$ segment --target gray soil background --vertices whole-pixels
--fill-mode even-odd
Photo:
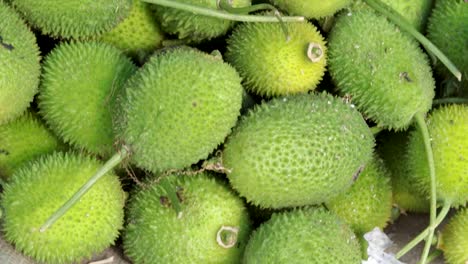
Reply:
[[[402,215],[392,224],[385,229],[385,232],[394,243],[386,252],[395,253],[428,225],[428,215],[420,214],[410,214],[408,215]],[[36,264],[36,262],[17,253],[12,246],[3,240],[0,235],[0,264]],[[130,264],[130,262],[122,257],[121,251],[115,248],[111,248],[95,256],[90,260],[83,261],[79,264]],[[417,264],[424,244],[422,243],[399,260],[407,264]],[[431,264],[445,264],[443,259],[440,255],[438,258],[431,262]],[[444,224],[442,222],[441,228]]]

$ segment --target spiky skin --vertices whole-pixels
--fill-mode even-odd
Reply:
[[[59,148],[60,144],[56,136],[52,134],[38,118],[27,111],[26,114],[15,120],[6,124],[0,126],[0,178],[6,179],[10,178],[16,168],[25,162],[46,154],[50,153]]]
[[[198,15],[193,13],[173,8],[161,6],[158,6],[154,8],[157,20],[158,20],[164,32],[176,35],[179,39],[183,39],[189,42],[199,42],[223,35],[233,26],[233,21],[206,16],[202,15]],[[190,4],[206,8],[217,9],[217,1],[207,0],[180,0],[179,2]],[[231,4],[234,7],[246,7],[251,5],[251,0],[233,0]]]
[[[409,35],[404,34],[384,17],[380,16],[369,10],[362,10],[357,12],[346,13],[339,17],[329,37],[329,67],[330,73],[340,92],[351,96],[352,100],[365,115],[382,127],[397,130],[405,129],[411,122],[415,114],[427,112],[431,107],[435,85],[427,58],[418,45]]]
[[[443,53],[455,64],[462,74],[462,83],[457,83],[458,87],[458,92],[466,96],[468,95],[468,46],[467,42],[468,36],[468,3],[463,0],[438,0],[429,18],[427,31],[428,33],[428,37],[434,44],[438,46]],[[436,70],[446,78],[453,78],[453,76],[442,63],[438,63],[436,66]]]
[[[409,133],[408,130],[399,132],[385,131],[380,132],[377,138],[377,145],[376,149],[380,156],[383,160],[386,168],[390,171],[393,197],[394,203],[403,211],[424,213],[429,212],[429,201],[427,196],[418,189],[415,178],[410,176],[409,168],[407,164],[407,159],[404,157],[407,150],[407,146],[409,138]]]
[[[159,48],[164,37],[159,25],[155,21],[154,15],[150,4],[137,0],[133,0],[132,8],[129,16],[110,31],[104,34],[101,39],[103,41],[111,44],[122,50],[127,54],[135,58],[145,57],[157,48]]]
[[[292,15],[297,15],[304,16],[308,18],[315,19],[333,15],[339,10],[349,5],[353,1],[349,0],[330,0],[326,1],[316,0],[270,0],[273,4],[284,10],[288,13]]]
[[[115,97],[126,81],[136,70],[130,59],[125,56],[116,48],[104,43],[92,42],[83,43],[74,42],[72,43],[63,43],[52,51],[46,58],[43,67],[43,72],[39,98],[40,111],[49,126],[58,135],[66,142],[70,143],[77,148],[83,148],[90,152],[104,156],[110,154],[113,150],[114,133],[111,114]]]
[[[447,105],[433,111],[428,118],[427,122],[434,158],[436,178],[437,199],[451,203],[453,207],[464,206],[468,200],[468,143],[466,131],[468,131],[468,106],[464,105]],[[429,171],[422,136],[420,131],[417,128],[410,136],[407,155],[411,176],[416,178],[419,188],[429,197],[430,191],[430,182]]]
[[[101,167],[101,163],[92,158],[76,154],[55,153],[45,156],[18,169],[11,178],[10,182],[4,186],[1,203],[4,212],[3,225],[6,240],[14,244],[18,250],[40,262],[53,263],[70,263],[75,262],[99,252],[110,246],[118,236],[123,224],[123,209],[125,196],[117,176],[112,173],[108,173],[102,178],[63,216],[48,229],[44,232],[39,231],[40,226],[89,179],[89,175],[93,174]]]
[[[352,183],[354,174],[372,158],[373,137],[361,114],[351,105],[345,103],[340,99],[327,94],[304,94],[274,99],[257,107],[241,120],[227,140],[223,154],[223,165],[228,171],[227,175],[232,186],[251,203],[268,208],[279,208],[323,203],[345,191]]]
[[[171,169],[181,169],[207,157],[225,138],[235,124],[241,108],[242,92],[241,80],[238,74],[233,68],[218,57],[212,56],[190,48],[176,48],[159,52],[152,57],[129,81],[126,85],[126,93],[121,102],[121,111],[115,111],[116,118],[120,118],[119,127],[121,140],[132,149],[132,158],[137,166],[155,172],[159,172]]]
[[[243,263],[247,264],[264,263],[271,263],[284,264],[289,263],[332,264],[344,264],[361,263],[361,252],[358,240],[349,226],[337,216],[327,211],[314,208],[308,208],[306,209],[295,209],[291,211],[275,214],[266,222],[253,232],[245,250],[243,259]]]
[[[444,257],[448,264],[465,264],[468,260],[468,209],[464,208],[459,210],[449,221],[442,231],[441,236],[440,248],[443,250]]]
[[[27,109],[38,89],[40,72],[40,58],[35,36],[16,12],[5,4],[0,3],[0,81],[0,125],[8,122],[18,117]]]
[[[390,175],[388,171],[384,166],[383,162],[378,156],[374,155],[372,161],[368,163],[350,189],[326,203],[327,208],[347,222],[356,234],[362,235],[370,231],[376,227],[383,229],[387,224],[390,219],[392,207],[392,192],[390,180]]]
[[[55,0],[43,0],[39,1],[33,0],[12,0],[12,4],[32,26],[40,29],[42,33],[59,38],[71,38],[76,39],[93,37],[101,34],[113,28],[129,14],[132,0],[102,0],[98,1],[92,0],[71,0],[60,2],[60,3]]]
[[[299,93],[314,90],[324,75],[326,63],[326,49],[325,42],[315,26],[309,23],[286,23],[290,40],[285,40],[284,32],[279,23],[245,23],[236,27],[234,31],[227,41],[226,60],[236,68],[241,76],[247,90],[262,96],[275,96]],[[309,43],[319,44],[321,48],[322,56],[318,61],[312,61],[307,55]]]
[[[179,219],[175,210],[167,199],[166,191],[159,185],[154,184],[148,188],[137,192],[132,197],[128,205],[128,220],[123,239],[123,245],[125,253],[136,264],[165,263],[169,264],[184,263],[238,263],[243,252],[249,236],[251,227],[247,211],[241,199],[231,191],[228,187],[205,174],[191,176],[173,175],[168,176],[172,186],[181,190],[177,193],[180,200],[182,215]],[[221,247],[216,240],[218,232],[222,226],[226,226],[238,228],[237,240],[235,244],[228,248]]]

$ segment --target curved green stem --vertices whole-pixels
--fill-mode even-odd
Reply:
[[[411,241],[404,246],[396,255],[397,259],[402,257],[428,236],[430,229],[431,225],[425,229],[417,236]],[[434,229],[442,222],[450,210],[451,204],[450,202],[445,202],[434,223]]]
[[[83,195],[103,176],[111,170],[126,158],[129,156],[129,152],[124,146],[120,151],[113,156],[92,176],[75,194],[56,211],[54,212],[40,228],[40,232],[44,232],[52,225],[62,216],[75,204],[76,204]]]
[[[172,206],[176,212],[177,218],[180,218],[182,215],[182,210],[179,199],[176,192],[175,187],[167,178],[168,177],[163,177],[160,182],[161,185],[166,193],[167,194]]]
[[[141,0],[145,2],[178,9],[198,14],[229,20],[235,21],[252,22],[280,22],[276,16],[247,15],[231,14],[223,11],[207,8],[196,6],[171,0]],[[286,17],[282,17],[282,21],[287,22],[304,22],[305,18],[301,16],[288,16]]]
[[[381,13],[388,18],[395,24],[410,34],[416,39],[429,51],[436,56],[459,81],[461,82],[462,74],[452,62],[439,50],[434,44],[407,22],[407,20],[392,8],[378,0],[364,0],[367,4],[377,11]]]
[[[468,104],[468,98],[464,98],[450,97],[451,98],[446,98],[434,99],[433,101],[433,105],[448,104]]]

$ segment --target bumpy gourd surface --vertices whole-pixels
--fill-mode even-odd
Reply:
[[[352,100],[365,115],[381,126],[392,129],[404,129],[409,125],[415,114],[420,113],[426,113],[431,107],[432,99],[434,95],[434,81],[426,56],[421,50],[415,40],[402,32],[385,18],[377,15],[371,11],[363,10],[355,12],[345,13],[339,18],[334,27],[329,38],[329,69],[332,77],[341,93],[352,95]]]
[[[299,15],[304,16],[308,18],[319,18],[332,15],[339,10],[343,8],[352,2],[351,0],[329,0],[325,1],[319,0],[269,0],[274,4],[280,8],[287,11],[290,14],[295,15]]]
[[[63,38],[80,38],[96,36],[113,28],[129,14],[132,0],[69,0],[65,1],[47,0],[12,0],[13,5],[33,27],[37,27],[45,34]]]
[[[228,177],[233,187],[251,203],[265,207],[277,208],[322,203],[344,191],[352,184],[354,174],[372,158],[373,136],[359,112],[355,110],[353,105],[346,104],[341,99],[325,94],[305,94],[274,99],[257,107],[242,119],[226,142],[223,157],[223,165],[229,171]]]
[[[14,170],[25,162],[33,159],[45,154],[50,153],[60,147],[57,138],[38,120],[39,119],[28,112],[16,120],[0,126],[0,178],[7,179],[12,175]]]
[[[236,27],[228,41],[226,58],[239,72],[243,79],[246,89],[263,96],[283,95],[304,92],[315,89],[325,72],[326,60],[326,48],[324,40],[314,25],[307,23],[286,23],[290,39],[286,41],[285,35],[279,23],[245,23]],[[316,61],[312,61],[308,56],[308,46],[313,43],[319,45],[322,56]]]
[[[170,34],[175,34],[180,39],[185,39],[194,42],[199,42],[203,40],[207,40],[224,35],[233,24],[233,22],[229,20],[194,14],[190,12],[168,7],[161,6],[157,6],[154,8],[156,16],[164,31]],[[179,0],[179,2],[190,4],[206,8],[217,9],[217,1],[209,0]],[[231,4],[234,7],[243,7],[250,6],[251,2],[250,0],[233,0]]]
[[[37,91],[39,82],[40,68],[39,59],[40,61],[39,49],[36,43],[36,39],[34,35],[19,16],[10,8],[3,3],[0,3],[0,98],[0,125],[20,116],[26,110]]]
[[[3,221],[6,240],[15,245],[18,250],[38,261],[49,263],[73,263],[100,251],[110,246],[118,236],[123,224],[124,193],[121,188],[120,183],[116,175],[109,173],[102,178],[63,216],[53,225],[44,232],[38,231],[42,224],[88,180],[90,175],[97,171],[101,166],[100,162],[87,157],[76,154],[66,154],[56,153],[39,159],[17,170],[11,178],[11,180],[5,187],[1,202],[4,214]]]
[[[82,148],[97,154],[105,155],[113,152],[113,143],[114,137],[111,113],[115,96],[123,86],[125,82],[136,70],[130,59],[124,56],[118,49],[106,44],[93,42],[85,43],[75,42],[70,44],[63,43],[52,51],[45,60],[43,67],[42,83],[40,88],[39,103],[40,110],[51,129],[65,141],[70,143],[78,148]]]
[[[441,248],[444,253],[444,257],[448,264],[465,264],[468,260],[468,209],[460,209],[453,218],[450,219],[448,224],[444,228],[441,235]]]
[[[128,17],[114,28],[102,36],[102,41],[112,44],[131,56],[136,57],[142,56],[143,57],[153,51],[160,46],[163,39],[163,33],[160,28],[160,26],[156,23],[150,4],[137,0],[133,0],[133,3],[131,11]]]
[[[327,204],[327,208],[339,216],[348,223],[356,234],[364,234],[376,227],[383,229],[387,224],[390,219],[392,207],[392,192],[389,173],[384,166],[383,161],[378,157],[375,154],[373,160],[367,164],[354,183],[347,191],[332,199]]]
[[[431,145],[433,150],[436,174],[437,199],[451,202],[454,207],[463,206],[468,202],[468,142],[467,138],[468,124],[468,106],[462,105],[449,105],[434,110],[429,117],[427,123],[431,140]],[[411,134],[408,149],[408,161],[410,168],[411,175],[415,177],[418,183],[418,187],[428,196],[430,192],[430,179],[423,141],[420,130],[416,130]]]
[[[346,264],[361,263],[361,253],[358,240],[348,225],[346,225],[338,216],[323,210],[310,208],[308,209],[296,209],[292,211],[277,214],[273,214],[272,218],[261,225],[258,229],[254,231],[248,243],[244,254],[243,263],[249,264],[260,263],[268,263],[287,264],[291,263],[330,264]]]
[[[436,5],[431,14],[428,25],[428,38],[444,52],[462,73],[462,82],[461,86],[464,94],[468,96],[468,46],[467,42],[468,36],[468,3],[463,0],[441,0],[436,2]],[[447,70],[445,66],[440,63],[438,63],[435,68],[446,77],[452,77],[452,74]]]
[[[130,79],[126,86],[126,94],[122,104],[121,111],[116,111],[116,118],[122,118],[120,124],[121,136],[124,142],[130,146],[132,150],[133,159],[138,166],[153,171],[162,171],[170,169],[180,169],[207,157],[224,139],[236,122],[240,111],[242,96],[242,89],[240,77],[232,67],[225,63],[218,57],[212,56],[190,48],[177,48],[163,51],[156,54]]]
[[[409,130],[397,132],[387,131],[380,132],[377,138],[377,152],[379,153],[391,175],[392,190],[394,203],[398,205],[398,207],[404,211],[415,212],[429,212],[429,201],[426,195],[418,190],[416,178],[410,175],[409,169],[405,155],[409,138]]]
[[[177,218],[176,212],[169,202],[165,190],[159,185],[153,185],[146,189],[140,190],[133,195],[128,206],[128,223],[124,234],[123,243],[125,253],[136,263],[165,263],[169,264],[188,263],[238,263],[244,250],[250,231],[250,223],[247,212],[241,199],[226,186],[203,174],[193,176],[171,175],[169,179],[173,186],[178,189],[178,195],[181,199],[182,216]],[[237,242],[229,248],[222,248],[216,240],[218,232],[222,226],[238,228]]]

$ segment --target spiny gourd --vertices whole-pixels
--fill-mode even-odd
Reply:
[[[0,125],[18,117],[25,111],[33,100],[34,95],[36,94],[39,83],[40,69],[40,62],[39,49],[36,42],[36,38],[25,23],[16,12],[4,3],[0,3],[0,100]]]
[[[299,15],[304,16],[308,18],[314,18],[316,19],[324,17],[333,15],[339,10],[349,5],[353,1],[349,0],[329,0],[325,1],[317,0],[269,0],[275,5],[293,15]]]
[[[10,178],[16,168],[22,165],[23,163],[59,149],[62,145],[58,140],[35,115],[27,111],[24,115],[6,124],[0,125],[0,178],[6,179]]]
[[[443,229],[440,236],[440,241],[438,244],[438,248],[442,249],[444,257],[448,264],[466,264],[468,261],[468,208],[462,208],[451,218],[447,224]]]
[[[84,183],[88,180],[89,176],[101,166],[100,162],[92,158],[74,153],[55,153],[40,158],[16,170],[10,181],[4,186],[1,202],[3,210],[3,228],[5,239],[14,244],[18,250],[40,262],[53,263],[72,263],[88,257],[103,250],[113,244],[123,225],[123,209],[125,196],[117,176],[111,172],[107,174],[89,191],[79,201],[67,214],[56,222],[54,226],[43,232],[40,231],[40,227],[47,218],[53,212]]]
[[[468,36],[468,3],[463,0],[438,0],[429,18],[427,32],[428,38],[444,52],[449,57],[462,73],[462,83],[455,82],[459,88],[457,92],[466,96],[468,95],[468,46],[467,42]],[[435,69],[446,78],[453,78],[451,74],[441,63],[437,63]]]
[[[324,75],[326,64],[326,50],[325,41],[314,25],[306,23],[288,23],[284,25],[288,32],[288,39],[286,39],[282,26],[277,23],[244,23],[236,27],[234,31],[227,41],[226,60],[236,68],[243,79],[244,84],[247,90],[262,96],[272,96],[292,94],[314,90]]]
[[[363,169],[351,187],[347,191],[332,199],[326,203],[327,208],[347,222],[356,234],[363,235],[376,227],[383,229],[388,223],[391,217],[392,205],[392,192],[389,173],[384,166],[383,162],[376,154],[374,157]]]
[[[371,160],[374,140],[370,130],[359,112],[351,105],[344,102],[339,98],[323,93],[321,94],[304,94],[274,99],[257,107],[241,120],[225,143],[222,161],[231,185],[250,202],[261,207],[278,208],[323,203],[349,188],[357,171]]]
[[[204,40],[208,40],[225,34],[232,27],[233,22],[229,20],[217,18],[201,15],[186,11],[164,6],[155,6],[154,10],[157,18],[164,32],[175,35],[180,39],[186,40],[190,42],[200,42]],[[213,9],[218,9],[217,1],[207,0],[179,0],[179,2],[190,4],[201,7]],[[251,5],[251,0],[232,0],[229,4],[233,7],[247,7]]]
[[[369,118],[376,122],[378,126],[390,129],[401,130],[409,126],[416,114],[425,114],[431,107],[435,85],[427,58],[418,45],[409,35],[403,33],[384,17],[380,16],[369,10],[362,10],[354,12],[343,13],[338,19],[329,37],[329,67],[330,73],[340,92],[349,95],[360,110]]]
[[[113,113],[118,121],[115,126],[119,132],[118,138],[132,150],[132,159],[137,166],[155,172],[159,172],[171,169],[181,169],[207,157],[218,145],[222,143],[236,122],[240,112],[243,89],[241,85],[241,79],[236,71],[219,57],[213,56],[188,47],[165,49],[158,52],[127,82],[124,95],[120,99],[120,107]]]
[[[40,29],[42,33],[55,37],[76,39],[93,37],[101,34],[113,28],[129,14],[132,0],[102,0],[98,1],[92,0],[71,0],[59,2],[55,0],[43,0],[39,1],[33,0],[12,0],[12,4],[32,26]]]
[[[243,201],[226,186],[205,173],[186,177],[178,174],[166,176],[177,191],[177,196],[180,201],[182,215],[179,217],[167,196],[166,191],[160,184],[154,184],[138,191],[132,195],[128,205],[128,221],[123,238],[123,245],[125,253],[136,264],[164,263],[168,264],[189,263],[238,263],[244,250],[251,229],[249,217]]]
[[[128,17],[126,18],[114,28],[110,31],[104,34],[100,39],[104,42],[109,43],[119,48],[129,55],[136,58],[144,58],[162,45],[162,41],[164,37],[159,25],[155,20],[153,12],[150,4],[137,0],[132,0],[132,8]]]
[[[111,112],[114,106],[115,96],[123,86],[125,82],[136,70],[136,66],[116,48],[104,43],[94,42],[74,42],[68,43],[64,42],[54,49],[46,58],[43,64],[43,71],[39,97],[40,112],[52,130],[66,142],[70,143],[76,147],[85,149],[95,154],[108,155],[113,151],[114,136]]]
[[[464,206],[468,201],[468,137],[466,131],[468,131],[468,106],[464,105],[447,105],[432,111],[427,121],[434,158],[435,168],[437,177],[436,182],[437,196],[439,200],[450,203],[453,207]],[[425,155],[423,141],[420,130],[416,129],[411,133],[408,146],[407,157],[410,170],[410,176],[415,177],[419,189],[428,195],[430,190],[430,180],[427,161]]]
[[[407,150],[407,146],[409,138],[409,130],[396,132],[390,131],[384,131],[380,132],[376,139],[377,143],[376,150],[382,158],[386,167],[390,172],[393,197],[393,201],[402,211],[415,212],[429,212],[429,198],[423,193],[417,190],[417,182],[414,177],[411,177],[407,161],[404,157]]]
[[[327,264],[356,264],[361,263],[361,252],[358,240],[349,226],[336,215],[322,209],[314,208],[302,208],[286,212],[274,214],[270,220],[262,224],[259,228],[254,231],[249,240],[243,258],[243,263],[247,264],[264,263],[275,263],[279,264],[294,263]]]

